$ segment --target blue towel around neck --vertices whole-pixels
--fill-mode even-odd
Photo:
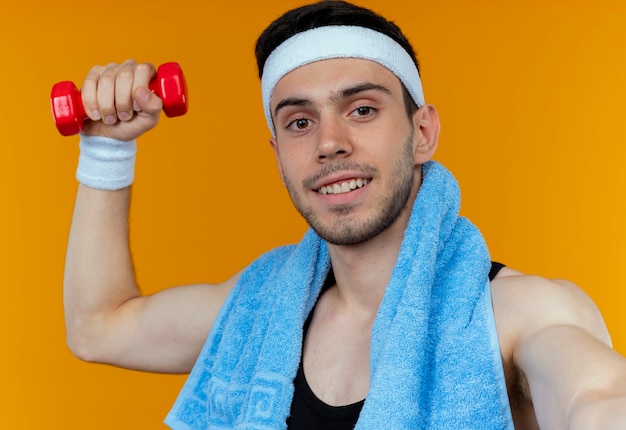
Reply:
[[[374,323],[371,339],[370,388],[357,425],[357,430],[408,429],[513,429],[492,307],[488,276],[491,258],[480,232],[466,219],[459,216],[460,196],[456,180],[442,165],[431,161],[423,166],[423,182],[416,200],[395,267]],[[197,361],[166,421],[172,429],[285,429],[294,391],[293,383],[301,358],[304,323],[318,296],[331,265],[327,244],[310,229],[299,244],[278,248],[263,255],[244,271],[223,307]]]

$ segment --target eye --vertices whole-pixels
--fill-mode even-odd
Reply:
[[[351,112],[351,116],[362,117],[367,117],[372,115],[375,113],[376,109],[370,106],[360,106]]]
[[[301,130],[305,130],[311,125],[311,121],[309,119],[305,118],[297,118],[289,123],[286,128],[295,131]]]

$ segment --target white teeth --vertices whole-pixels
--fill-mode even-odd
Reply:
[[[345,181],[341,183],[337,183],[330,185],[321,187],[318,192],[322,194],[340,194],[349,192],[354,189],[361,188],[367,184],[369,180],[360,178],[358,179],[353,179],[349,181]]]

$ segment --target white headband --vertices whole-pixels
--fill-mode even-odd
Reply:
[[[318,61],[335,58],[356,58],[370,60],[378,63],[388,69],[398,77],[405,87],[416,104],[421,107],[425,104],[421,82],[417,67],[407,52],[396,41],[382,33],[364,27],[354,26],[324,26],[296,34],[282,43],[270,54],[265,63],[262,78],[262,95],[264,110],[267,122],[273,136],[276,135],[271,115],[270,102],[274,89],[282,77],[299,67]]]

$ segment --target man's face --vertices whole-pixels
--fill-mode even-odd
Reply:
[[[299,68],[284,76],[275,88],[271,105],[277,136],[272,141],[283,179],[296,208],[320,236],[330,243],[345,245],[364,242],[384,231],[399,217],[417,192],[420,176],[415,159],[415,126],[406,113],[400,81],[390,71],[374,62],[356,59],[334,59],[313,63]],[[408,209],[403,216],[408,219]]]

